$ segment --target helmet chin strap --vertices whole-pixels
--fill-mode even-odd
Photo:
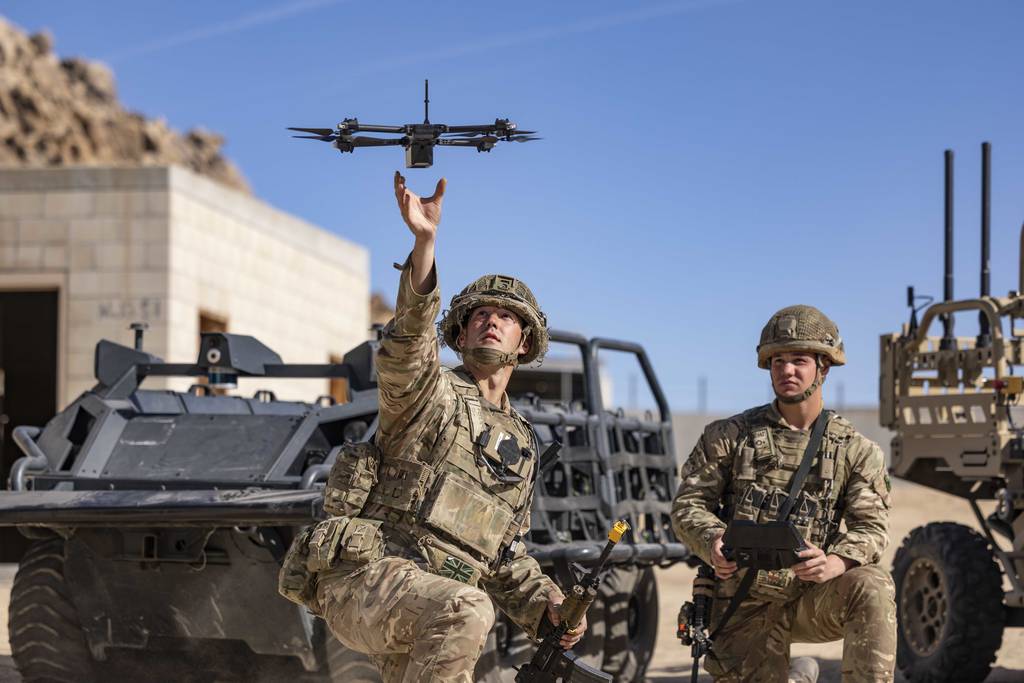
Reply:
[[[820,355],[816,355],[816,372],[814,381],[801,394],[793,396],[783,396],[775,391],[776,399],[782,403],[791,404],[797,404],[809,399],[824,382],[824,378],[821,372],[823,365]]]

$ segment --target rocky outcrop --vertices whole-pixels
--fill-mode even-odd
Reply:
[[[60,59],[54,54],[52,38],[46,32],[30,36],[0,17],[0,165],[45,166],[83,165],[154,165],[179,164],[234,188],[249,192],[248,185],[238,169],[220,153],[224,138],[207,130],[192,130],[183,135],[173,130],[162,120],[149,119],[140,114],[127,111],[119,103],[113,74],[106,65],[77,58]]]

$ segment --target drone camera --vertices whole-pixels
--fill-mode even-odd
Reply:
[[[406,148],[406,168],[427,168],[431,166],[433,162],[433,145],[429,142],[413,141]]]

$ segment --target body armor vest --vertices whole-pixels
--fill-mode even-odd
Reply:
[[[726,522],[736,519],[766,522],[777,520],[779,510],[786,499],[790,482],[803,457],[810,432],[792,430],[773,423],[768,419],[767,408],[760,407],[743,414],[745,427],[737,439],[733,454],[732,476],[726,488],[723,515]],[[820,547],[826,552],[838,533],[843,511],[839,498],[848,476],[847,445],[856,432],[848,421],[832,414],[827,425],[821,445],[789,517],[805,539]],[[783,569],[778,571],[760,571],[750,594],[763,599],[790,599],[800,592],[803,583],[795,578],[791,570]]]
[[[442,369],[455,393],[455,409],[437,436],[432,448],[420,458],[409,459],[400,453],[380,455],[374,483],[369,489],[358,517],[383,521],[382,531],[387,542],[387,553],[426,562],[432,572],[474,585],[497,568],[502,551],[527,529],[537,455],[531,426],[514,408],[507,414],[484,407],[478,387],[449,369]],[[324,499],[332,498],[330,480]]]

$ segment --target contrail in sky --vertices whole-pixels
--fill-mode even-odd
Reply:
[[[273,22],[306,12],[336,4],[345,0],[304,0],[300,2],[290,3],[252,13],[216,24],[193,29],[174,34],[145,43],[105,56],[102,60],[109,63],[129,57],[143,55],[215,37],[233,33]]]
[[[501,34],[452,47],[406,55],[390,59],[377,60],[361,68],[357,66],[346,72],[347,77],[379,72],[427,62],[454,59],[465,55],[547,40],[552,38],[595,31],[693,11],[706,8],[734,4],[743,0],[678,0],[673,2],[663,3],[616,13],[589,18],[567,24],[539,27],[521,32]]]

